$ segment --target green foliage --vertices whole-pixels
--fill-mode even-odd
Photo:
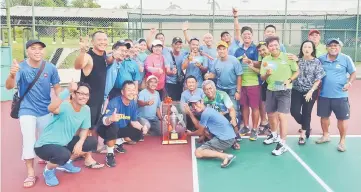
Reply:
[[[71,6],[73,7],[82,8],[98,8],[102,7],[93,0],[72,0],[71,2]]]
[[[64,30],[64,34],[65,38],[78,38],[80,35],[80,31],[76,28],[68,28],[64,27],[63,30]],[[61,38],[62,36],[62,27],[57,27],[57,37]]]

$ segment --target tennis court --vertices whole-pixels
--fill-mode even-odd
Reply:
[[[280,156],[274,156],[270,153],[274,149],[275,145],[263,145],[264,136],[256,141],[250,141],[245,137],[241,142],[241,150],[236,151],[232,149],[225,152],[235,154],[237,157],[230,166],[224,169],[220,167],[221,160],[215,159],[197,159],[193,156],[192,162],[193,170],[193,192],[241,191],[250,190],[256,192],[270,191],[287,192],[320,192],[324,191],[329,192],[353,192],[360,191],[361,185],[361,135],[351,135],[347,137],[347,151],[343,153],[337,152],[338,136],[333,136],[331,142],[319,145],[315,144],[316,139],[321,136],[311,136],[306,145],[302,146],[297,145],[298,136],[294,135],[287,138],[287,143],[289,151]],[[199,145],[196,140],[196,137],[192,137],[192,153]]]

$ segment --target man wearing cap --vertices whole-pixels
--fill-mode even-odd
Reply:
[[[184,79],[180,79],[182,77],[184,78],[184,74],[181,68],[182,63],[183,59],[188,53],[182,50],[182,46],[183,40],[179,37],[174,37],[172,41],[172,51],[171,49],[172,62],[168,63],[166,63],[166,66],[170,68],[170,70],[172,73],[166,76],[166,87],[167,95],[172,98],[173,101],[179,101],[180,99],[183,88]]]
[[[329,135],[330,120],[328,119],[333,111],[337,119],[337,124],[340,134],[340,141],[337,150],[343,153],[346,149],[345,144],[345,140],[347,128],[347,123],[350,116],[350,106],[348,98],[348,92],[351,88],[352,83],[356,80],[356,68],[351,58],[347,55],[341,53],[342,42],[340,40],[332,38],[326,42],[328,53],[319,57],[319,58],[326,73],[326,76],[322,80],[322,86],[320,96],[317,103],[317,114],[321,119],[321,125],[323,132],[323,136],[315,143],[319,144],[331,141],[330,140]],[[347,74],[349,74],[350,78],[347,78]]]
[[[259,116],[260,96],[260,90],[258,74],[259,73],[258,50],[252,39],[253,35],[253,31],[251,27],[246,26],[241,28],[241,36],[243,43],[240,48],[238,48],[234,56],[241,61],[243,73],[242,76],[242,87],[241,98],[240,102],[242,110],[243,122],[244,126],[240,129],[240,134],[244,135],[251,131],[250,140],[257,140]],[[250,130],[249,125],[250,107],[252,111],[251,116],[253,125]]]
[[[183,63],[182,66],[182,70],[186,70],[185,75],[187,77],[191,75],[195,77],[196,77],[198,83],[198,87],[202,88],[201,87],[203,80],[203,74],[207,72],[208,68],[208,58],[204,56],[200,53],[199,46],[199,39],[195,38],[191,38],[189,44],[190,42],[190,53],[184,57]]]
[[[102,125],[99,126],[98,131],[99,136],[103,138],[105,143],[107,147],[106,164],[109,167],[115,167],[116,165],[114,154],[114,151],[121,153],[123,153],[122,142],[119,138],[124,138],[129,137],[132,141],[136,142],[142,139],[144,134],[148,132],[147,126],[142,126],[137,119],[137,104],[135,100],[136,94],[136,84],[132,81],[124,81],[121,91],[121,96],[114,97],[113,99],[109,101],[104,117],[102,119]]]
[[[161,127],[160,122],[161,118],[162,118],[160,109],[161,103],[160,97],[158,92],[156,90],[158,79],[156,76],[152,75],[146,79],[146,82],[147,88],[142,90],[139,94],[137,102],[138,104],[138,119],[141,124],[146,126],[149,127],[149,133],[150,135],[159,136],[161,135]]]
[[[156,89],[159,93],[161,98],[162,101],[165,95],[164,91],[166,78],[166,75],[174,75],[174,71],[171,71],[169,65],[166,66],[166,60],[164,56],[162,54],[163,46],[161,41],[159,40],[154,40],[152,43],[151,54],[146,58],[145,63],[145,73],[146,71],[145,78],[146,78],[151,75],[157,76],[158,80],[158,84]]]
[[[219,57],[215,60],[214,64],[209,73],[205,74],[205,79],[211,79],[215,78],[217,83],[216,82],[217,89],[221,90],[227,93],[231,99],[236,112],[237,117],[238,121],[239,119],[237,129],[241,123],[241,116],[239,104],[238,100],[239,101],[241,97],[242,78],[241,76],[243,73],[242,67],[239,61],[233,56],[228,54],[228,43],[222,41],[217,44],[217,50]]]
[[[274,143],[278,143],[276,147],[272,152],[273,155],[277,156],[282,154],[287,151],[286,145],[287,129],[288,128],[287,121],[287,116],[290,112],[291,101],[291,97],[292,81],[296,79],[299,73],[297,62],[290,60],[286,54],[280,51],[279,47],[280,45],[278,37],[270,37],[266,39],[266,44],[271,54],[271,55],[265,57],[262,61],[261,68],[260,72],[262,80],[266,80],[268,84],[268,88],[266,95],[266,111],[268,115],[270,122],[271,130],[271,134],[265,139],[263,143],[267,145]],[[278,124],[280,129],[280,136],[277,134]]]
[[[210,134],[211,139],[203,144],[198,148],[196,150],[194,155],[198,158],[218,158],[223,160],[221,167],[224,168],[230,165],[231,163],[236,157],[235,155],[229,154],[224,153],[224,151],[232,147],[235,142],[236,135],[233,130],[232,126],[226,118],[214,109],[210,107],[206,107],[203,102],[201,97],[194,95],[189,100],[189,104],[184,104],[184,108],[187,115],[189,115],[191,119],[197,130],[194,132],[187,130],[187,135],[194,136],[203,136],[207,130]],[[200,120],[198,120],[192,112],[190,106],[195,113],[200,114]],[[234,123],[233,126],[237,126]]]
[[[136,86],[136,90],[138,90],[138,86],[140,81],[142,80],[140,75],[139,68],[139,67],[135,60],[134,60],[128,56],[130,51],[131,45],[122,41],[118,41],[112,46],[113,51],[121,53],[119,57],[115,59],[111,67],[116,71],[116,77],[111,90],[109,94],[109,100],[121,94],[121,88],[124,82],[129,80],[134,82]],[[108,68],[107,75],[109,75],[109,70]]]
[[[19,64],[14,60],[10,70],[10,73],[6,81],[6,87],[8,90],[12,89],[17,85],[20,98],[22,97],[41,69],[42,71],[38,79],[33,86],[25,96],[20,105],[19,114],[18,113],[20,125],[23,138],[22,149],[22,160],[24,160],[27,168],[27,177],[24,182],[24,187],[26,188],[34,186],[36,181],[34,166],[34,160],[35,156],[34,147],[38,133],[40,133],[50,121],[53,114],[49,114],[48,107],[51,101],[51,85],[54,88],[56,95],[59,95],[61,88],[59,84],[60,80],[57,69],[54,64],[47,62],[43,60],[45,55],[45,44],[39,40],[29,40],[26,44],[26,52],[27,58]]]
[[[308,39],[314,43],[316,47],[316,56],[319,57],[325,54],[327,54],[327,50],[325,45],[321,43],[320,42],[321,38],[320,33],[320,31],[315,29],[313,29],[309,31],[308,35]]]

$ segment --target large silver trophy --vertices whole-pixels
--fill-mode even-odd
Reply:
[[[177,109],[173,104],[170,108],[170,114],[164,116],[164,120],[168,126],[168,130],[170,131],[170,136],[169,136],[171,140],[176,140],[180,138],[179,134],[176,129],[179,125],[183,127],[185,127],[186,126],[184,121],[183,118],[183,114],[179,114],[178,110]]]

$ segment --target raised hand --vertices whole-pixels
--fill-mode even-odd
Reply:
[[[238,12],[237,8],[233,7],[232,10],[233,16],[238,16]]]
[[[188,21],[185,21],[182,25],[182,31],[187,31],[189,27]]]
[[[76,84],[72,78],[72,80],[69,84],[68,88],[70,93],[71,93],[77,90],[78,88],[77,82]]]
[[[117,108],[115,108],[113,113],[110,117],[110,121],[113,122],[118,122],[120,120],[120,116],[121,115],[117,114]]]
[[[13,61],[13,63],[10,69],[10,75],[13,77],[15,77],[17,72],[20,70],[20,67],[17,61],[16,60],[15,58]]]
[[[87,37],[80,37],[80,43],[79,41],[80,49],[82,52],[86,52],[88,51],[90,46],[89,43],[89,38]]]

